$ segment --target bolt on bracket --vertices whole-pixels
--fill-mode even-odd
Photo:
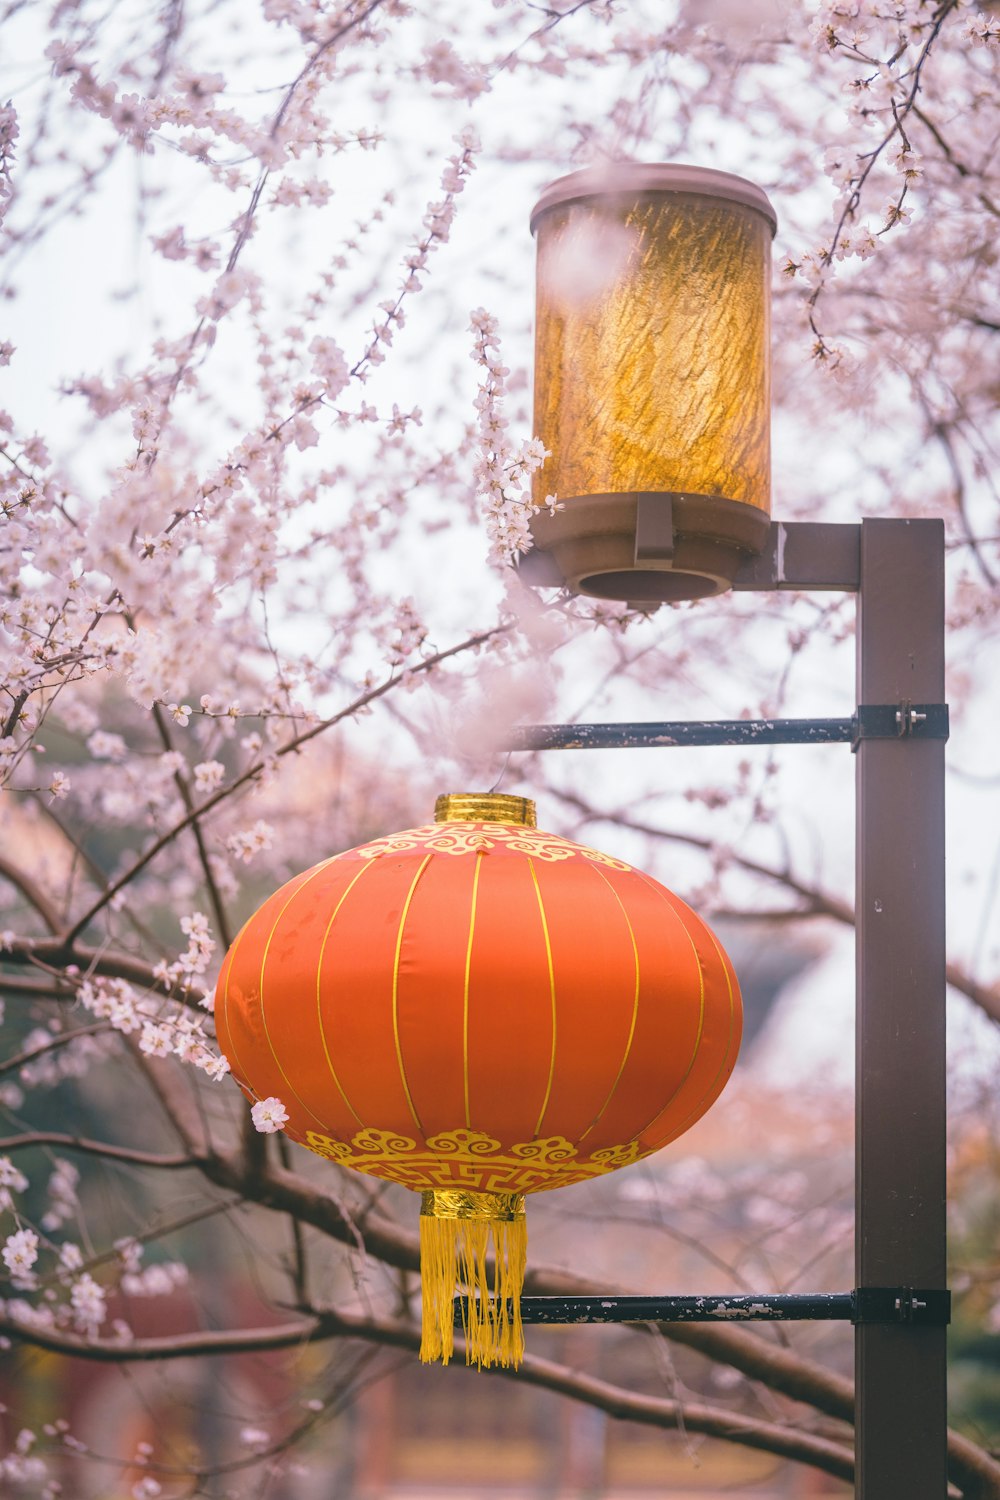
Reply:
[[[856,751],[860,742],[865,739],[899,739],[903,738],[948,740],[950,730],[948,705],[944,703],[928,704],[915,704],[906,699],[896,704],[859,705],[852,722],[852,751]]]
[[[853,1324],[908,1324],[928,1326],[947,1326],[951,1321],[951,1292],[946,1289],[917,1289],[910,1287],[860,1287],[852,1292],[853,1309],[852,1320]]]

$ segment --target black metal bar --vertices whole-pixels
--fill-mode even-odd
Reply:
[[[911,744],[909,738],[863,737],[857,746],[857,928],[858,958],[857,1058],[856,1281],[859,1286],[942,1287],[945,1280],[945,1162],[944,745],[939,738]],[[947,1491],[945,1329],[906,1322],[894,1327],[861,1323],[856,1333],[857,1500],[942,1500]],[[941,521],[871,520],[862,523],[858,644],[859,702],[940,702],[943,696],[944,640],[944,539]]]
[[[546,1325],[603,1324],[642,1322],[844,1321],[855,1323],[946,1325],[950,1318],[950,1294],[947,1290],[904,1287],[862,1287],[846,1293],[647,1296],[639,1295],[570,1296],[522,1296],[520,1306],[523,1323]],[[464,1298],[455,1298],[455,1323],[462,1325]]]
[[[503,748],[515,750],[640,748],[656,748],[711,745],[728,746],[786,743],[851,743],[854,732],[853,720],[847,719],[802,719],[795,720],[679,721],[675,722],[548,725],[529,725],[516,728]]]
[[[553,1324],[644,1322],[852,1321],[854,1306],[852,1293],[825,1294],[763,1294],[667,1296],[525,1297],[521,1298],[521,1317],[525,1323]]]
[[[903,700],[893,703],[862,705],[852,719],[799,719],[598,723],[519,726],[502,748],[516,751],[559,749],[665,748],[672,747],[847,743],[855,747],[863,739],[878,738],[947,739],[949,716],[946,703],[915,703]]]

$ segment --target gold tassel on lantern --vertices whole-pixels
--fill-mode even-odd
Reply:
[[[453,1352],[454,1300],[460,1285],[466,1290],[462,1312],[468,1365],[518,1367],[525,1351],[519,1303],[525,1274],[527,1239],[523,1194],[433,1190],[422,1193],[420,1227],[422,1295],[422,1339],[420,1357],[423,1362],[449,1362]],[[491,1286],[487,1259],[492,1245],[493,1275]]]

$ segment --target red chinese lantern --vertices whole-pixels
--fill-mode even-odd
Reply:
[[[450,1359],[455,1285],[466,1286],[467,1359],[478,1364],[517,1364],[523,1351],[519,1304],[526,1250],[524,1195],[594,1178],[653,1153],[690,1127],[718,1097],[734,1066],[741,1035],[741,999],[731,963],[704,922],[664,886],[621,861],[536,828],[533,803],[497,793],[439,797],[434,824],[375,840],[315,866],[284,885],[247,921],[224,961],[214,1002],[219,1040],[237,1082],[251,1100],[278,1097],[288,1112],[285,1134],[327,1159],[422,1192],[423,1360]]]

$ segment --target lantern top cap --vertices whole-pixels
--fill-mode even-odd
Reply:
[[[534,234],[541,216],[556,206],[570,202],[596,198],[612,200],[641,194],[676,193],[719,198],[756,210],[767,219],[773,236],[777,228],[777,215],[765,192],[754,183],[735,174],[682,163],[661,163],[611,162],[600,166],[587,168],[556,179],[544,191],[532,210],[530,226]]]
[[[530,799],[494,792],[446,794],[437,797],[435,808],[435,823],[462,822],[494,822],[536,828],[536,812],[534,802]]]

